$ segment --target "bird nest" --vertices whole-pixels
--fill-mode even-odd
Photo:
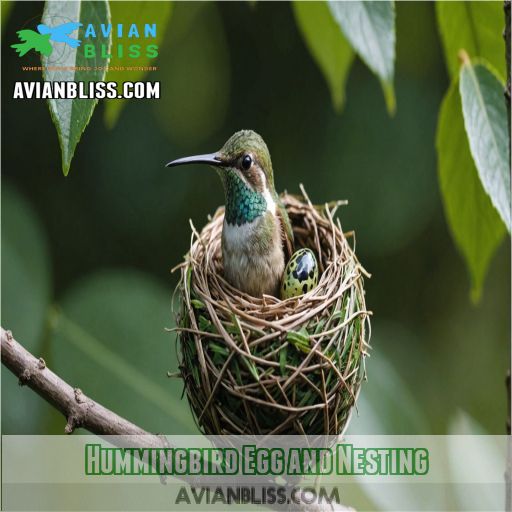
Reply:
[[[338,220],[333,219],[340,202],[319,207],[313,206],[303,189],[303,198],[285,194],[281,197],[293,227],[296,249],[304,247],[312,249],[316,254],[321,274],[318,285],[306,294],[283,301],[271,296],[256,298],[243,293],[231,286],[223,277],[221,243],[224,209],[220,207],[200,234],[193,228],[190,252],[181,266],[181,277],[176,290],[180,298],[177,319],[179,368],[189,402],[199,427],[205,434],[324,434],[339,435],[346,426],[365,374],[365,359],[370,331],[369,313],[366,309],[363,276],[369,276],[360,264],[346,237]]]

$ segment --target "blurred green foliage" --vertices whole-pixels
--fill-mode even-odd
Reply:
[[[160,45],[164,35],[172,13],[173,2],[155,2],[143,0],[135,2],[126,2],[120,1],[110,2],[111,19],[116,23],[121,23],[128,28],[136,20],[140,27],[147,23],[151,24],[158,20],[158,29],[155,38],[151,40],[152,44]],[[141,69],[123,70],[115,69],[122,67],[135,67],[125,51],[122,58],[114,51],[108,65],[112,68],[106,73],[105,81],[114,81],[120,84],[124,81],[134,82],[143,79],[147,72]],[[122,109],[126,103],[126,99],[106,100],[104,115],[106,125],[112,128],[117,121]],[[151,60],[143,52],[137,60],[137,67],[142,68],[151,65]]]
[[[199,4],[185,8],[177,8],[170,29],[168,45],[162,49],[160,72],[160,79],[167,89],[161,100],[152,104],[155,116],[164,134],[184,148],[195,147],[208,139],[226,119],[230,96],[230,73],[229,50],[218,7],[214,2],[203,6]],[[253,63],[247,63],[247,80],[252,80]],[[187,96],[183,95],[183,90],[187,90]]]
[[[53,314],[50,345],[50,361],[56,372],[69,382],[73,382],[92,396],[104,396],[103,404],[146,429],[154,432],[185,433],[196,429],[191,414],[183,410],[183,402],[180,402],[181,391],[178,381],[169,382],[164,377],[169,369],[163,364],[170,359],[170,343],[174,337],[164,332],[164,328],[172,323],[170,317],[171,301],[166,288],[145,274],[132,270],[104,270],[81,280],[68,290],[59,302],[61,309]],[[133,407],[134,401],[138,402],[139,406]]]
[[[51,269],[47,243],[44,233],[44,229],[31,207],[13,186],[3,183],[2,194],[2,324],[11,326],[28,350],[36,353],[41,351],[42,334],[45,329],[47,308],[51,299]],[[45,404],[27,388],[21,394],[16,378],[7,371],[2,371],[1,377],[2,395],[2,428],[8,431],[20,433],[30,433],[35,425],[40,425]]]
[[[100,102],[75,154],[69,177],[61,176],[58,141],[45,102],[11,100],[14,81],[41,78],[23,71],[9,46],[17,31],[42,15],[43,3],[21,2],[14,4],[2,35],[3,104],[2,159],[3,178],[2,201],[3,232],[21,237],[35,229],[28,242],[2,242],[2,324],[38,355],[42,356],[73,385],[149,430],[171,432],[193,431],[188,404],[180,399],[181,383],[166,378],[166,370],[177,370],[173,335],[163,329],[172,326],[171,293],[177,278],[169,272],[188,249],[190,237],[189,217],[199,228],[224,200],[216,174],[201,168],[170,170],[162,166],[173,157],[216,150],[233,131],[249,127],[261,133],[271,149],[277,189],[297,193],[301,181],[314,202],[348,198],[349,204],[339,213],[343,229],[356,231],[358,257],[373,276],[367,283],[367,303],[374,313],[372,351],[368,364],[368,382],[362,387],[360,419],[378,418],[366,424],[363,432],[446,433],[456,410],[465,409],[490,433],[503,433],[506,413],[504,377],[510,356],[510,250],[507,243],[499,247],[478,307],[468,302],[468,282],[445,221],[436,175],[435,135],[440,104],[449,83],[432,3],[396,3],[395,117],[388,116],[377,81],[359,59],[354,60],[346,82],[344,111],[336,114],[321,68],[315,63],[297,25],[291,3],[175,3],[160,48],[157,71],[148,73],[148,79],[162,81],[162,100],[126,101],[112,130],[105,125],[106,105]],[[27,389],[18,390],[14,378],[2,372],[3,432],[61,433],[65,423]],[[35,55],[27,56],[27,65],[39,65]],[[22,247],[28,263],[13,248]],[[52,311],[49,324],[41,311]]]

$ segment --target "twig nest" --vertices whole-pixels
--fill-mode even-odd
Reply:
[[[190,251],[181,267],[181,277],[177,289],[180,300],[177,323],[180,370],[189,402],[199,427],[205,434],[339,434],[345,428],[365,374],[365,358],[368,349],[369,329],[369,313],[366,309],[362,276],[368,276],[358,261],[340,226],[333,218],[339,203],[314,207],[304,193],[304,199],[286,194],[281,196],[293,226],[296,248],[309,248],[315,253],[320,272],[317,286],[302,295],[284,300],[268,296],[254,298],[237,290],[223,279],[221,240],[224,211],[221,207],[199,235],[194,228]]]

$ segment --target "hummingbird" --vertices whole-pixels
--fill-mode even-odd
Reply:
[[[214,153],[181,158],[168,163],[166,167],[171,167],[189,164],[207,164],[216,170],[223,184],[225,199],[225,213],[221,241],[224,276],[229,283],[239,290],[255,297],[260,297],[264,294],[278,296],[286,262],[293,252],[293,232],[288,215],[275,190],[273,171],[269,150],[262,137],[252,130],[241,130],[232,135],[220,150]]]

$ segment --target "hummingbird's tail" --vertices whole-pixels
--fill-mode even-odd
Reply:
[[[14,48],[17,53],[18,53],[20,58],[21,57],[23,56],[31,49],[31,45],[27,42],[23,42],[25,43],[20,43],[11,45],[11,48]]]

